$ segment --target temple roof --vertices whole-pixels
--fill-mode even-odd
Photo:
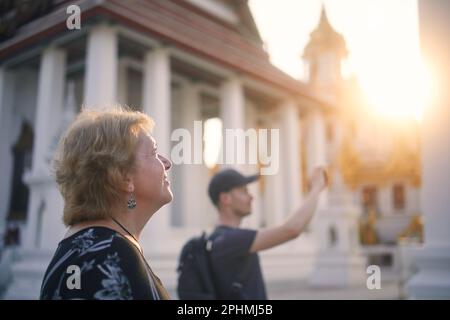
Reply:
[[[237,73],[245,75],[264,82],[284,91],[291,95],[309,99],[323,105],[330,104],[320,93],[313,91],[304,84],[278,69],[270,63],[269,56],[263,47],[246,0],[222,0],[226,5],[230,6],[239,17],[239,23],[235,25],[226,22],[203,10],[189,1],[177,0],[153,0],[125,2],[121,0],[81,0],[76,3],[81,7],[82,17],[82,25],[86,26],[105,20],[117,25],[121,25],[152,37],[156,39],[165,45],[182,49],[203,59],[209,60],[231,69]],[[49,6],[37,10],[39,14],[35,15],[23,25],[17,28],[12,36],[0,42],[0,62],[9,58],[19,53],[50,42],[60,36],[68,34],[66,23],[67,14],[65,9],[70,1],[62,0],[48,0]],[[69,31],[74,33],[78,31]]]

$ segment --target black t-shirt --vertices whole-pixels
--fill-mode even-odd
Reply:
[[[150,300],[164,299],[169,297],[158,277],[155,276],[137,247],[119,233],[106,227],[91,227],[82,230],[61,241],[45,273],[41,289],[40,299],[88,299],[111,300],[129,300],[133,299]]]
[[[212,243],[211,258],[214,277],[221,297],[228,298],[230,297],[232,283],[238,280],[244,272],[245,278],[243,279],[239,299],[267,300],[264,282],[257,253],[250,253],[249,251],[258,231],[224,226],[218,226],[211,235]]]

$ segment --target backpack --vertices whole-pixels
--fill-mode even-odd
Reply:
[[[213,300],[218,299],[217,287],[212,272],[209,247],[211,243],[205,232],[200,236],[192,238],[183,246],[179,259],[179,264],[177,269],[178,275],[178,280],[177,291],[179,299],[184,300]]]

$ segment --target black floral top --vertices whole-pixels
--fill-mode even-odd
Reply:
[[[40,299],[89,299],[112,300],[148,299],[152,300],[169,299],[167,292],[159,279],[151,270],[137,247],[119,233],[106,227],[92,227],[80,231],[61,241],[45,273],[41,288]]]

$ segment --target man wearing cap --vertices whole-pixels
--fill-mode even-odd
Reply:
[[[226,169],[219,172],[211,179],[208,189],[209,196],[219,213],[218,225],[210,237],[212,241],[210,255],[214,281],[220,299],[250,299],[265,300],[267,297],[257,252],[277,246],[298,237],[311,219],[316,208],[319,194],[327,186],[327,175],[324,168],[319,167],[315,169],[310,181],[310,192],[303,202],[302,206],[298,209],[280,225],[270,227],[259,230],[254,230],[239,228],[242,219],[251,214],[251,203],[253,198],[247,188],[247,184],[256,181],[259,175],[245,176],[232,169]]]

